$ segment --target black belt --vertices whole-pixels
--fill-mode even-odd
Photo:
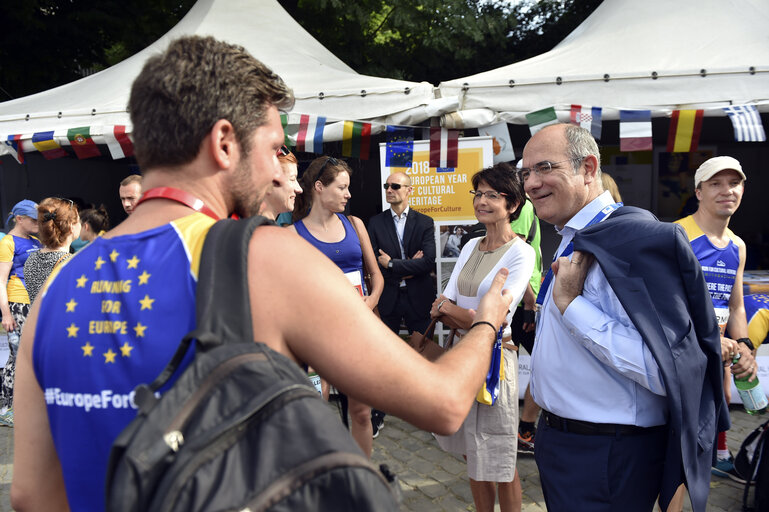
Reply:
[[[638,435],[650,433],[666,428],[665,425],[650,427],[642,427],[634,425],[620,424],[596,423],[578,420],[563,418],[550,412],[543,410],[542,415],[544,422],[550,427],[560,431],[583,435]]]

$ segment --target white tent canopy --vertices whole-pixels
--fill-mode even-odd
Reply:
[[[419,83],[374,77],[358,74],[331,53],[298,24],[275,0],[199,0],[177,26],[141,52],[101,72],[50,90],[0,104],[0,140],[6,140],[9,135],[21,134],[25,151],[34,149],[29,141],[33,133],[64,130],[84,126],[126,125],[131,130],[130,120],[126,108],[132,82],[148,58],[163,51],[172,39],[185,35],[209,35],[242,46],[280,75],[293,90],[297,100],[293,112],[300,114],[322,115],[328,118],[324,140],[341,140],[341,124],[332,121],[361,120],[392,124],[416,123],[430,117],[429,105],[433,99],[433,86],[425,82]],[[9,151],[5,144],[0,144],[0,156]],[[371,132],[381,131],[382,126],[373,126]]]
[[[650,109],[655,117],[666,116],[674,109],[703,108],[706,115],[724,115],[721,107],[736,104],[759,104],[761,112],[769,109],[769,2],[765,0],[605,0],[586,20],[551,51],[523,61],[478,74],[441,83],[439,87],[441,97],[458,99],[459,111],[443,117],[444,124],[450,127],[475,127],[503,120],[511,123],[526,124],[525,113],[554,106],[561,120],[567,120],[571,104],[603,107],[603,119],[617,119],[619,109]]]

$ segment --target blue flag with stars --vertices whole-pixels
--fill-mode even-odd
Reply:
[[[413,161],[414,129],[409,127],[390,126],[388,125],[386,129],[387,133],[386,156],[386,167],[399,167],[406,168],[411,167]]]

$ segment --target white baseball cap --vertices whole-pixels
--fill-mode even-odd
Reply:
[[[738,160],[729,156],[721,156],[711,158],[706,161],[696,170],[694,180],[695,184],[695,188],[697,188],[701,182],[709,180],[717,173],[724,170],[733,170],[742,176],[743,180],[747,180],[746,176]]]

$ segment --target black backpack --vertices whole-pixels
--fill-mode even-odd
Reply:
[[[735,459],[734,463],[737,473],[746,480],[743,496],[743,512],[764,512],[769,511],[769,420],[758,427],[745,438]],[[753,508],[748,506],[750,487],[755,487],[755,500]]]
[[[139,386],[134,394],[139,413],[112,445],[106,484],[106,510],[111,511],[288,511],[321,510],[389,511],[398,509],[398,482],[385,468],[377,469],[364,456],[331,408],[323,400],[296,363],[260,343],[254,342],[246,272],[248,245],[255,227],[270,222],[260,216],[241,221],[223,220],[213,225],[204,243],[196,300],[197,328],[184,338],[172,360],[153,383]],[[177,370],[192,341],[196,339],[195,358],[170,389],[158,399],[155,394]]]

